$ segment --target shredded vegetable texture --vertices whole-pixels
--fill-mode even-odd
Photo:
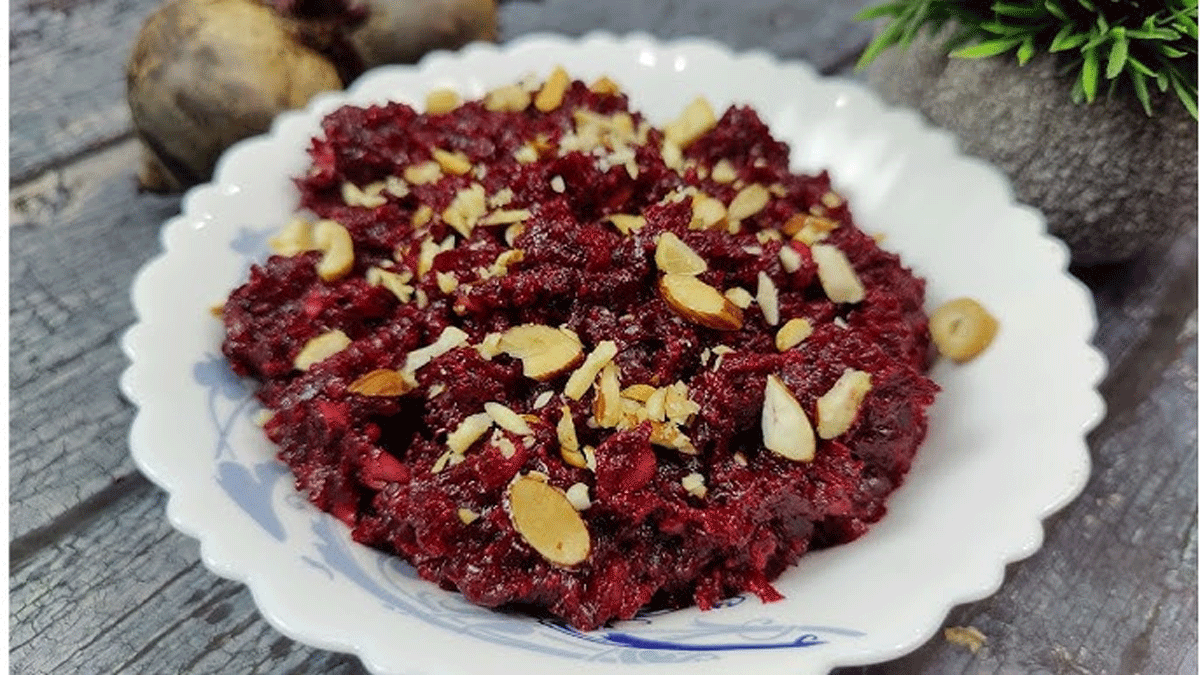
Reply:
[[[954,58],[1014,57],[1021,66],[1040,53],[1059,56],[1063,75],[1073,79],[1072,98],[1077,103],[1091,103],[1102,96],[1133,95],[1150,116],[1173,95],[1197,119],[1197,0],[1012,0],[990,3],[973,0],[899,0],[870,7],[857,14],[857,20],[884,20],[885,26],[860,57],[859,66],[865,66],[891,46],[908,47],[924,28],[937,35],[947,28],[943,48]]]

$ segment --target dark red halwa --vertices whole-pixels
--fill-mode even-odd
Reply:
[[[297,183],[310,221],[293,224],[272,256],[224,304],[225,353],[236,372],[261,381],[258,397],[273,414],[264,428],[308,498],[349,525],[356,541],[401,555],[425,578],[483,605],[537,607],[587,630],[651,607],[710,606],[747,590],[767,602],[781,597],[770,582],[808,550],[853,541],[884,514],[886,497],[899,486],[922,439],[936,387],[925,375],[930,348],[921,282],[859,229],[827,176],[790,174],[787,151],[749,107],[731,107],[718,119],[700,102],[663,130],[651,128],[610,83],[569,82],[558,99],[555,74],[541,90],[516,86],[426,114],[402,104],[343,108],[329,115],[311,146],[312,167]],[[764,447],[764,392],[769,376],[777,377],[817,432],[811,457]],[[668,295],[673,282],[703,286],[715,319]],[[668,239],[699,256],[705,269],[679,269],[655,255]],[[853,270],[819,270],[813,249],[843,253]],[[784,426],[784,446],[805,445],[792,426]]]

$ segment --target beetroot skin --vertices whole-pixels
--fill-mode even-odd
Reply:
[[[440,114],[421,114],[402,104],[343,108],[329,115],[311,147],[312,169],[296,180],[307,215],[339,222],[353,238],[354,267],[335,279],[318,275],[321,250],[271,256],[224,305],[225,353],[236,372],[259,380],[258,398],[274,413],[264,428],[310,501],[345,522],[358,542],[400,555],[425,578],[485,606],[520,606],[589,630],[649,608],[711,605],[747,590],[767,602],[781,597],[770,582],[807,551],[853,541],[884,515],[887,496],[900,485],[923,438],[936,387],[926,376],[930,350],[922,282],[855,226],[846,202],[832,191],[828,175],[793,175],[787,151],[749,107],[732,107],[680,154],[663,156],[664,133],[648,126],[620,94],[572,81],[558,107],[490,110],[486,101],[472,101]],[[653,414],[608,428],[596,423],[597,384],[576,400],[563,394],[574,366],[542,382],[525,376],[521,359],[496,349],[496,336],[523,323],[562,327],[577,335],[584,356],[611,340],[627,413],[644,405],[646,392],[683,383],[690,406],[675,426],[691,446],[684,451],[654,436]],[[663,232],[673,232],[708,264],[698,279],[721,292],[740,287],[754,296],[764,273],[777,288],[779,322],[770,324],[756,301],[743,308],[741,329],[718,330],[698,324],[665,303],[657,287],[656,242]],[[764,448],[761,415],[766,377],[777,375],[816,427],[818,399],[850,368],[870,373],[871,387],[846,432],[818,441],[812,461],[791,461]],[[585,560],[569,566],[550,561],[515,529],[506,490],[515,478],[532,473],[563,491],[582,483],[588,504],[580,513],[591,544]],[[820,241],[843,251],[866,290],[862,301],[835,303],[826,296],[810,249],[811,232],[793,238],[779,232],[795,214],[815,215],[836,226]],[[767,204],[736,222],[698,228],[692,213],[700,192],[727,205],[753,184],[768,188]],[[447,436],[489,403],[500,403],[524,417],[529,434],[492,425],[462,452],[447,453]],[[334,330],[344,332],[349,344],[303,371],[292,362],[311,339]],[[380,368],[406,374],[405,393],[374,396],[357,390],[354,382]],[[461,344],[406,372],[409,353],[433,343],[449,326],[466,333]],[[781,324],[802,317],[814,328],[802,343],[779,352],[774,341]],[[406,169],[436,160],[435,148],[470,163],[444,165],[432,181],[404,180]],[[483,212],[455,225],[455,198],[478,184],[485,197]],[[565,461],[558,429],[566,407],[587,463]],[[380,283],[374,268],[398,275],[400,290]],[[347,182],[378,200],[344,199]],[[613,215],[642,216],[631,228]]]

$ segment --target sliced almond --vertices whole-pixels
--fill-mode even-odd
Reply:
[[[409,352],[406,359],[402,372],[410,376],[434,359],[445,354],[454,349],[467,343],[468,335],[459,328],[448,325],[433,343]]]
[[[716,126],[717,120],[709,102],[704,97],[696,97],[682,112],[679,117],[665,126],[663,130],[665,138],[680,148],[685,148]]]
[[[654,392],[647,398],[644,408],[644,413],[647,419],[657,422],[662,422],[666,420],[666,388],[656,388]]]
[[[725,184],[734,182],[737,178],[737,171],[733,164],[728,159],[721,158],[713,167],[710,174],[711,178],[716,182]]]
[[[761,423],[764,445],[768,450],[789,460],[805,462],[811,461],[815,457],[816,443],[811,423],[798,402],[779,378],[774,375],[767,375]]]
[[[455,429],[448,434],[446,444],[448,449],[455,454],[462,455],[492,427],[493,419],[485,412],[474,414],[463,419]]]
[[[689,229],[708,229],[718,227],[726,221],[727,215],[727,209],[722,201],[702,193],[698,193],[693,196],[692,203],[692,220],[689,224]]]
[[[479,224],[487,226],[494,225],[508,225],[523,222],[532,217],[532,212],[528,209],[501,209],[492,212],[481,219]]]
[[[403,174],[404,180],[413,185],[419,185],[431,183],[438,181],[442,175],[442,168],[435,160],[431,160],[408,166],[404,169]]]
[[[412,390],[414,383],[408,380],[398,371],[391,369],[375,369],[359,377],[349,385],[348,392],[370,397],[391,397],[400,396]]]
[[[814,261],[817,267],[818,278],[828,298],[835,303],[857,303],[865,298],[865,289],[845,254],[835,246],[823,244],[815,244],[811,249]]]
[[[616,95],[620,94],[620,87],[612,80],[606,76],[602,76],[589,86],[589,90],[596,94],[608,96]]]
[[[872,387],[870,374],[863,371],[847,368],[831,388],[817,400],[817,432],[820,437],[826,439],[834,438],[846,432],[857,418],[864,398]]]
[[[306,371],[313,365],[345,349],[352,342],[342,330],[336,329],[324,333],[308,340],[304,346],[294,358],[293,365],[297,370]]]
[[[622,410],[620,392],[619,371],[615,364],[610,361],[600,372],[597,388],[597,394],[594,401],[594,415],[598,424],[603,428],[612,428],[616,426],[621,417]]]
[[[523,436],[530,436],[534,433],[525,419],[510,408],[500,403],[494,402],[486,402],[484,406],[485,411],[500,428],[515,434]]]
[[[589,494],[589,488],[586,484],[577,482],[573,484],[566,490],[565,495],[568,500],[577,511],[583,511],[591,507],[591,502]]]
[[[572,373],[564,388],[563,394],[573,400],[579,400],[589,389],[599,373],[615,356],[617,352],[616,344],[610,339],[599,343],[576,370]]]
[[[667,274],[679,274],[696,275],[707,271],[708,267],[707,262],[697,253],[676,235],[669,231],[663,233],[658,237],[655,254],[655,262],[660,271]]]
[[[972,298],[964,297],[955,299],[943,304],[931,312],[929,316],[930,334],[939,352],[958,363],[964,363],[976,357],[989,346],[998,331],[999,325],[996,319],[978,302]]]
[[[294,218],[276,235],[268,240],[268,244],[274,253],[285,256],[292,256],[316,248],[312,236],[313,224],[302,218]]]
[[[698,450],[687,436],[682,432],[678,426],[671,422],[663,422],[649,421],[651,429],[650,442],[657,446],[675,450],[684,454],[691,455],[698,455]]]
[[[468,508],[459,508],[456,513],[460,521],[464,524],[468,525],[474,522],[479,518],[479,514]]]
[[[534,100],[534,105],[540,112],[550,112],[561,106],[565,93],[571,82],[569,75],[560,65],[551,72]]]
[[[471,171],[472,167],[470,160],[465,154],[459,151],[449,151],[438,148],[434,148],[431,153],[434,160],[445,173],[455,175],[464,175]]]
[[[693,415],[699,412],[699,405],[689,398],[687,385],[680,380],[673,384],[663,388],[665,391],[664,408],[667,419],[681,425],[687,424]]]
[[[495,112],[519,112],[525,110],[531,102],[531,95],[525,88],[519,85],[507,85],[493,90],[484,97],[484,106],[487,110]]]
[[[621,391],[621,396],[625,398],[644,403],[657,389],[649,384],[635,384],[627,387]]]
[[[773,326],[780,322],[778,291],[772,279],[765,272],[759,271],[758,276],[758,286],[756,296],[756,300],[767,324]]]
[[[673,311],[685,319],[712,329],[721,330],[739,330],[743,324],[742,310],[734,304],[715,288],[690,275],[676,274],[666,274],[659,279],[658,286],[661,297]]]
[[[755,301],[754,295],[745,289],[740,287],[731,287],[725,291],[724,296],[739,308],[746,309]]]
[[[610,222],[623,234],[628,235],[636,232],[646,225],[646,221],[644,216],[631,214],[612,214],[606,219]]]
[[[731,221],[739,221],[754,215],[766,207],[771,198],[769,191],[760,184],[751,184],[741,189],[735,196],[727,208],[727,218]]]
[[[799,252],[790,246],[785,244],[780,249],[778,255],[781,265],[785,272],[793,273],[799,270],[803,265],[803,259]],[[762,232],[776,232],[773,230],[763,230]]]
[[[452,111],[459,107],[461,99],[458,93],[452,90],[445,88],[430,91],[426,98],[426,113],[433,115],[445,114]]]
[[[313,241],[315,246],[324,253],[317,267],[318,275],[325,281],[336,281],[346,276],[352,269],[354,262],[353,242],[348,230],[339,223],[333,220],[323,219],[315,224],[313,232]]]
[[[828,234],[839,227],[839,222],[830,219],[806,213],[800,213],[790,217],[780,228],[784,234],[810,246],[826,238]]]
[[[500,350],[513,357],[521,360],[525,376],[540,381],[547,381],[566,372],[578,364],[583,359],[582,346],[577,337],[559,328],[536,324],[524,324],[507,329],[501,336],[499,346]]]
[[[575,507],[563,491],[535,477],[524,475],[514,480],[508,487],[508,507],[514,528],[531,547],[545,559],[555,564],[569,567],[586,560],[591,550],[590,533]]]
[[[458,279],[453,273],[445,272],[436,272],[435,277],[438,288],[444,294],[448,295],[453,294],[459,285]]]
[[[470,187],[460,189],[442,214],[442,219],[464,237],[469,237],[474,227],[487,212],[485,188],[478,183],[473,183]]]
[[[778,351],[785,351],[796,346],[812,334],[813,328],[810,322],[804,318],[794,318],[789,320],[780,328],[775,337],[775,345]]]

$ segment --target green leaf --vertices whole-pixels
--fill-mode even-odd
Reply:
[[[1170,86],[1170,82],[1165,70],[1154,75],[1158,87],[1160,92],[1166,92]]]
[[[862,9],[852,17],[854,21],[869,21],[889,16],[893,17],[899,15],[910,3],[903,0],[900,0]]]
[[[1119,27],[1115,27],[1112,32],[1114,40],[1109,52],[1109,56],[1105,73],[1106,79],[1113,79],[1122,72],[1127,63],[1129,42],[1124,34],[1124,30]]]
[[[1147,116],[1152,116],[1153,112],[1151,107],[1149,90],[1147,84],[1145,75],[1137,71],[1130,71],[1130,76],[1136,97],[1143,106]]]
[[[1165,57],[1174,59],[1189,56],[1189,52],[1167,45],[1160,45],[1158,48],[1159,52]]]
[[[1053,0],[1045,0],[1044,4],[1046,11],[1061,21],[1066,23],[1071,21],[1070,16]]]
[[[1029,32],[1029,27],[1018,24],[1007,24],[996,21],[990,21],[979,24],[980,28],[997,35],[1008,36],[1023,35]]]
[[[1035,51],[1033,37],[1029,36],[1023,41],[1017,51],[1018,64],[1021,66],[1025,65],[1034,55]]]
[[[1096,6],[1089,0],[1076,0],[1077,3],[1090,12],[1096,12]]]
[[[1094,101],[1097,93],[1099,80],[1099,59],[1096,49],[1089,49],[1083,52],[1084,59],[1080,74],[1080,78],[1086,100],[1090,103]]]
[[[1005,52],[1020,44],[1023,41],[1019,38],[1001,38],[982,42],[966,47],[958,49],[950,53],[950,56],[961,58],[984,58],[997,55]]]
[[[1076,78],[1072,86],[1071,95],[1071,99],[1074,104],[1078,105],[1084,102],[1086,97],[1084,91],[1082,83],[1082,76]]]
[[[1049,52],[1058,52],[1073,49],[1080,46],[1088,40],[1088,33],[1074,33],[1075,25],[1068,23],[1061,28],[1054,38],[1049,48]]]
[[[1157,73],[1138,59],[1131,55],[1127,55],[1126,59],[1128,64],[1133,70],[1138,71],[1149,77],[1157,77]]]
[[[1044,16],[1046,13],[1046,8],[1037,6],[1011,4],[1002,2],[997,2],[992,5],[992,11],[999,15],[1021,18],[1035,18]]]
[[[896,44],[905,27],[903,23],[897,21],[893,21],[877,35],[860,56],[856,64],[856,69],[863,68],[876,58],[880,53]]]
[[[1198,114],[1196,98],[1194,89],[1189,89],[1179,76],[1172,69],[1170,78],[1174,89],[1180,100],[1193,118],[1200,119],[1200,114]]]

